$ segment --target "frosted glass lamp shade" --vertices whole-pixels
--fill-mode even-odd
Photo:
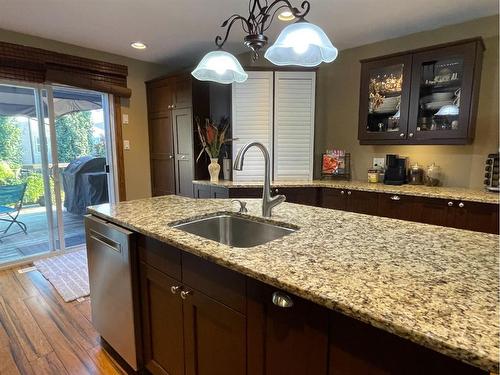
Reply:
[[[303,21],[299,21],[285,27],[282,31],[273,45],[268,48],[264,56],[268,60],[274,64],[279,66],[290,65],[309,67],[317,66],[322,62],[331,62],[335,60],[338,54],[338,50],[332,44],[327,36],[321,28],[313,24]]]
[[[452,105],[448,105],[442,106],[439,110],[435,115],[436,116],[454,116],[459,114],[459,107],[453,104]]]
[[[197,79],[203,81],[211,81],[226,84],[230,84],[234,82],[240,83],[246,81],[248,74],[243,69],[241,65],[233,55],[227,52],[220,50],[213,51],[206,54],[195,69],[191,74]]]

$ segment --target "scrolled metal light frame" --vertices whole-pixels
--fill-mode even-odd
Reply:
[[[288,8],[295,17],[300,21],[304,21],[304,17],[309,13],[310,7],[310,3],[306,0],[301,3],[300,8],[295,7],[287,0],[275,0],[270,5],[268,0],[249,0],[249,16],[246,18],[238,14],[234,14],[227,19],[222,23],[221,27],[226,29],[224,37],[218,35],[215,39],[215,44],[222,49],[228,38],[232,27],[237,21],[241,21],[242,30],[247,34],[244,39],[244,44],[252,50],[252,57],[254,61],[258,59],[260,49],[266,46],[268,42],[268,38],[264,34],[270,27],[278,11],[284,8]]]

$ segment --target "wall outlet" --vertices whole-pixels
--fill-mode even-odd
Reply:
[[[373,165],[372,163],[373,168],[385,168],[385,158],[373,158]]]
[[[128,114],[123,114],[122,117],[122,125],[126,125],[129,124],[129,118]]]
[[[123,142],[123,146],[124,150],[130,150],[130,141],[128,140],[124,140]]]

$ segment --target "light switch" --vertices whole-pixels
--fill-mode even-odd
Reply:
[[[124,150],[130,150],[130,141],[128,140],[124,140],[123,143]]]
[[[122,123],[123,125],[127,125],[129,123],[129,119],[128,114],[123,114],[122,117]]]

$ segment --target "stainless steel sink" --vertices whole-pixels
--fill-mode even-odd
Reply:
[[[231,246],[245,248],[256,246],[269,242],[295,232],[298,228],[288,227],[277,225],[273,223],[263,222],[251,220],[241,216],[228,213],[219,213],[214,215],[182,223],[172,224],[172,227],[224,244]]]

